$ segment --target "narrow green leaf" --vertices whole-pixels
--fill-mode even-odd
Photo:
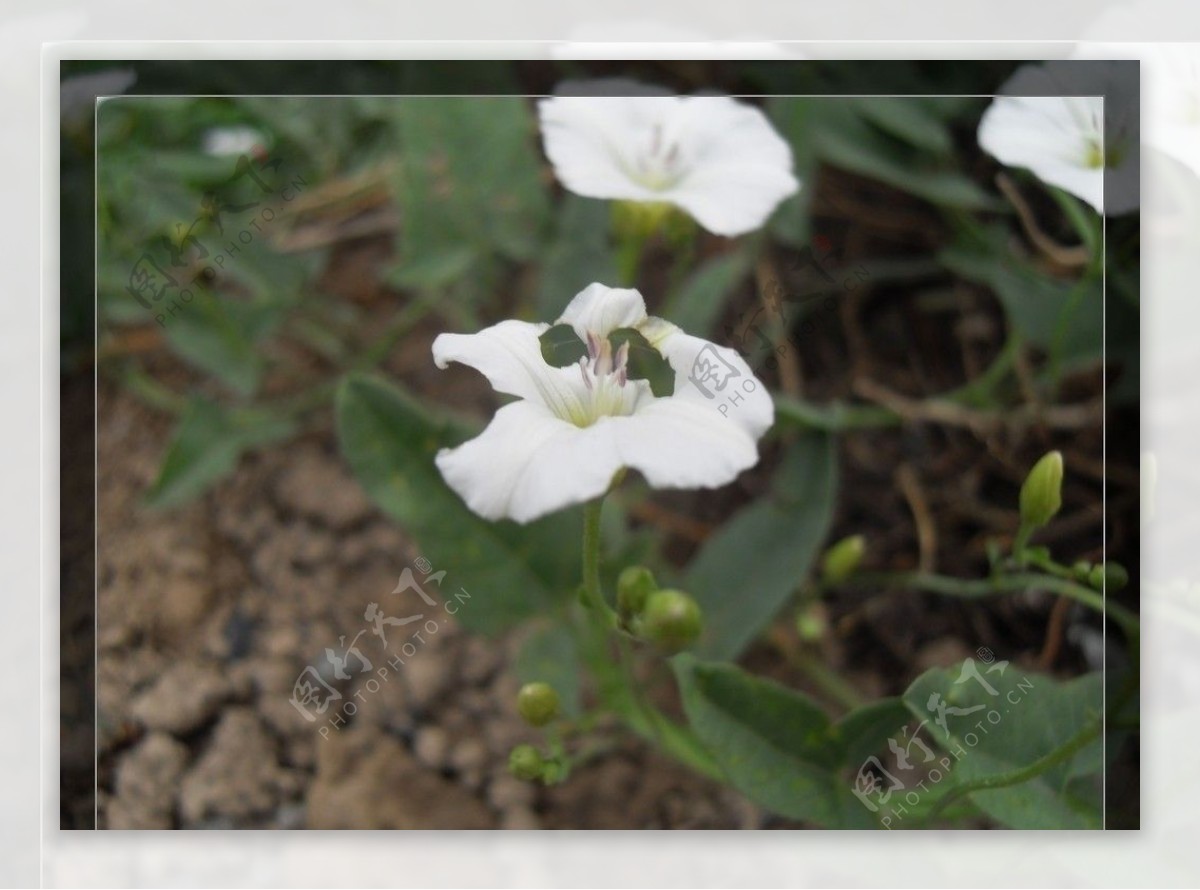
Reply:
[[[718,660],[733,659],[767,626],[805,577],[826,534],[832,515],[836,483],[836,463],[833,437],[812,431],[799,438],[784,456],[769,493],[741,511],[707,542],[690,566],[682,586],[696,598],[705,615],[705,632],[696,654]]]
[[[663,317],[696,336],[710,337],[730,295],[741,283],[750,270],[750,258],[745,250],[736,250],[708,260],[693,272],[669,298],[662,313]]]

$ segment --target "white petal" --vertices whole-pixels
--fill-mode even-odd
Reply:
[[[669,397],[651,400],[631,416],[609,418],[596,425],[612,430],[621,465],[639,470],[651,486],[658,488],[711,488],[726,484],[759,460],[755,438],[740,424],[705,405],[686,399]]]
[[[555,170],[557,177],[568,190],[586,197],[620,200],[651,201],[660,199],[656,193],[635,181],[627,171],[638,149],[637,141],[661,108],[661,103],[678,103],[677,97],[611,96],[558,96],[538,102],[538,111],[544,149]]]
[[[774,403],[766,387],[754,374],[742,357],[734,350],[685,333],[675,325],[651,316],[638,328],[648,343],[665,357],[676,373],[674,392],[670,399],[690,403],[712,414],[719,422],[735,425],[753,440],[757,440],[774,422]]]
[[[635,327],[647,317],[643,296],[635,289],[611,288],[599,283],[593,283],[575,296],[556,323],[571,325],[581,340],[586,342],[589,331],[603,339],[617,329]]]
[[[579,413],[582,409],[579,404],[582,382],[576,367],[556,368],[546,363],[541,352],[540,335],[549,329],[549,325],[507,320],[472,334],[441,334],[434,341],[432,349],[436,366],[444,369],[451,362],[460,362],[483,373],[496,391],[528,399],[549,408],[556,414],[564,417]]]
[[[757,165],[724,163],[703,165],[689,174],[666,197],[685,210],[710,232],[727,237],[734,237],[762,227],[778,204],[798,190],[800,184],[788,169]]]
[[[571,505],[587,501],[605,493],[621,464],[609,424],[599,423],[583,429],[561,420],[538,404],[522,400],[502,407],[481,435],[456,448],[443,450],[436,456],[437,465],[448,485],[457,492],[474,512],[488,519],[510,518],[523,523]]]

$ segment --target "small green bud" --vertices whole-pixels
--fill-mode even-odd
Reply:
[[[1127,570],[1119,564],[1114,562],[1107,562],[1093,567],[1088,577],[1088,582],[1094,589],[1115,592],[1120,590],[1128,584],[1129,578]]]
[[[819,602],[813,602],[807,607],[798,612],[796,619],[796,626],[798,634],[804,642],[814,642],[820,640],[826,633],[828,629],[828,622],[823,604]]]
[[[658,588],[652,573],[643,566],[631,566],[624,569],[619,575],[617,585],[617,608],[620,616],[627,620],[641,613],[649,596]]]
[[[509,759],[509,772],[517,778],[526,781],[534,781],[542,778],[544,769],[544,762],[541,754],[534,746],[527,744],[520,744],[512,749]]]
[[[653,643],[663,654],[672,655],[684,650],[696,641],[702,629],[702,617],[699,607],[691,597],[681,591],[668,589],[655,591],[648,598],[637,625],[638,634]]]
[[[1083,583],[1090,583],[1089,579],[1093,568],[1092,564],[1085,560],[1078,560],[1072,567],[1072,572],[1076,581]]]
[[[1046,525],[1061,507],[1061,490],[1063,475],[1063,460],[1060,452],[1052,451],[1041,458],[1033,467],[1022,486],[1019,499],[1021,524],[1031,530]]]
[[[559,714],[559,697],[555,690],[546,682],[532,682],[520,687],[517,698],[517,708],[522,718],[535,727],[541,727],[552,721]]]
[[[822,565],[823,577],[826,582],[833,583],[839,583],[845,580],[857,570],[865,553],[865,538],[861,535],[853,535],[842,539],[833,545],[825,552]]]

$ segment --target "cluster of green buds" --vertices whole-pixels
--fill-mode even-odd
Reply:
[[[619,576],[617,586],[617,612],[622,628],[633,635],[650,643],[663,655],[674,655],[692,646],[699,637],[703,626],[702,612],[694,599],[684,592],[673,589],[660,589],[650,571],[642,566],[633,566],[625,569]]]
[[[511,750],[509,760],[509,772],[517,778],[526,781],[539,781],[548,785],[562,780],[566,774],[566,763],[556,734],[552,738],[553,753],[547,757],[534,745],[526,743],[518,745]],[[530,726],[541,729],[550,725],[561,713],[559,696],[551,685],[538,681],[524,684],[518,692],[516,704],[518,712]]]
[[[1114,592],[1121,590],[1128,584],[1129,578],[1128,571],[1119,563],[1112,561],[1096,564],[1082,560],[1075,563],[1072,570],[1076,580],[1081,583],[1086,584],[1096,590]]]

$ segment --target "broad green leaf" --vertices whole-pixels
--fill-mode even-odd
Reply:
[[[924,723],[924,730],[955,758],[951,776],[959,785],[1027,767],[1070,741],[1101,712],[1103,689],[1102,676],[1096,672],[1062,683],[1044,675],[1026,671],[1014,664],[998,662],[990,666],[969,658],[964,664],[950,669],[934,668],[921,675],[902,696],[910,712]],[[1100,813],[1087,801],[1068,793],[1068,784],[1079,772],[1076,764],[1086,764],[1094,771],[1101,763],[1094,749],[1101,747],[1098,739],[1066,761],[1021,784],[971,793],[972,802],[995,820],[1011,828],[1038,829],[1100,828]]]
[[[755,678],[733,665],[700,662],[686,655],[674,660],[689,724],[734,786],[752,800],[780,815],[814,822],[825,827],[873,828],[876,824],[871,814],[853,795],[850,782],[835,771],[837,766],[829,740],[830,720],[816,704],[802,694],[765,679]]]
[[[489,522],[475,515],[444,482],[433,461],[439,448],[458,444],[470,435],[462,426],[431,416],[410,395],[376,378],[352,374],[343,381],[336,398],[337,429],[343,453],[367,494],[412,535],[431,562],[448,571],[447,583],[466,588],[472,595],[455,616],[468,627],[492,633],[544,611],[573,592],[579,584],[579,553],[582,525],[578,511],[565,512],[522,527],[510,521]]]
[[[660,315],[695,336],[710,337],[730,295],[750,271],[750,258],[744,250],[738,250],[710,259],[694,271],[669,298]]]
[[[913,146],[935,154],[946,155],[952,150],[953,144],[946,122],[946,110],[938,107],[939,99],[923,97],[871,97],[851,100],[857,111],[871,123],[890,135],[903,140]]]
[[[515,661],[515,671],[521,683],[541,681],[549,684],[558,693],[563,714],[576,717],[581,711],[580,670],[580,654],[575,640],[567,626],[560,622],[537,627],[521,646]]]
[[[214,376],[239,395],[248,396],[256,392],[264,364],[263,357],[256,347],[247,327],[236,318],[237,310],[213,292],[192,288],[193,298],[185,304],[175,297],[167,296],[156,309],[155,317],[161,316],[167,339],[176,353],[194,366]],[[175,313],[170,313],[167,306],[175,306]]]
[[[857,770],[866,758],[879,753],[889,739],[896,737],[898,741],[901,730],[911,722],[911,716],[903,700],[897,697],[888,697],[866,704],[848,713],[830,728],[830,741],[836,751],[839,763]]]
[[[567,194],[558,212],[557,231],[542,263],[536,299],[538,317],[548,321],[559,317],[573,297],[594,281],[612,285],[617,282],[617,271],[614,253],[609,240],[610,206],[607,202]]]
[[[833,438],[813,431],[800,438],[785,454],[768,493],[742,510],[708,540],[688,569],[683,586],[698,602],[705,615],[705,632],[696,650],[699,656],[720,660],[733,659],[765,628],[804,579],[831,521],[836,484],[836,463]]]
[[[470,250],[478,257],[497,255],[519,260],[531,258],[541,246],[548,218],[548,201],[534,140],[535,131],[531,109],[525,99],[510,97],[411,97],[400,101],[395,115],[401,143],[395,183],[402,216],[401,273],[431,256],[440,258],[434,264],[444,274],[457,270],[464,275],[471,265],[462,263],[463,251]]]
[[[146,497],[147,506],[162,508],[177,506],[196,497],[235,468],[238,460],[245,450],[285,438],[293,432],[294,426],[291,422],[262,412],[245,411],[232,413],[209,401],[194,397],[188,403],[173,434],[157,476]]]

